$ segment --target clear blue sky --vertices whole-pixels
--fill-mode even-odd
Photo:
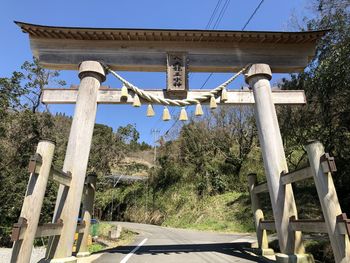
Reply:
[[[32,56],[27,35],[22,33],[12,21],[16,20],[31,23],[58,26],[140,28],[205,29],[218,1],[214,0],[178,0],[174,1],[154,0],[143,1],[139,0],[117,1],[106,0],[102,1],[68,1],[64,0],[56,1],[30,0],[32,1],[4,0],[1,5],[2,9],[0,20],[0,27],[2,39],[0,43],[0,77],[11,76],[12,71],[19,69],[21,64],[26,60],[31,60]],[[158,129],[163,133],[172,125],[174,121],[166,122],[161,121],[162,107],[155,107],[156,116],[152,118],[145,117],[145,106],[136,109],[131,106],[99,105],[96,122],[106,124],[114,128],[134,122],[141,135],[141,140],[152,143],[151,129]],[[280,31],[292,31],[289,20],[293,14],[300,17],[308,14],[307,5],[308,0],[265,0],[256,14],[245,30]],[[255,0],[237,1],[231,0],[217,29],[240,30],[241,29],[261,0]],[[165,73],[145,73],[121,72],[131,82],[143,88],[152,87],[165,88]],[[61,72],[61,79],[65,80],[68,85],[80,83],[75,71]],[[200,88],[209,74],[193,74],[190,79],[190,86]],[[69,115],[73,115],[74,105],[50,105],[50,112],[64,112]],[[212,88],[228,78],[228,74],[215,74],[208,82],[204,88]],[[120,87],[120,83],[110,76],[104,84],[113,87]],[[232,88],[241,86],[243,82],[241,78]],[[173,120],[177,119],[178,109],[174,113]],[[226,0],[221,0],[222,7]],[[280,76],[275,76],[275,82]],[[214,21],[218,20],[216,15]]]

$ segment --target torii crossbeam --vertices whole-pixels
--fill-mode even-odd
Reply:
[[[42,98],[41,99],[44,104],[76,104],[78,93],[78,86],[73,86],[68,89],[56,88],[58,89],[51,88],[43,90]],[[306,103],[305,94],[303,90],[272,90],[272,100],[274,104],[280,104],[301,105]],[[121,100],[121,93],[120,89],[101,87],[97,94],[97,104],[132,104],[134,100],[133,96],[129,95],[127,100]],[[218,105],[251,105],[255,103],[254,96],[252,91],[244,90],[240,91],[232,90],[228,92],[228,101],[222,102],[219,97],[216,100]],[[192,90],[187,93],[187,98],[193,98],[199,96],[208,92],[210,90]],[[167,97],[167,92],[159,89],[155,90],[147,90],[147,92],[159,97],[163,98]],[[208,101],[203,103],[208,105]]]

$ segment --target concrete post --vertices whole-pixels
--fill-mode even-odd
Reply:
[[[279,243],[281,252],[288,255],[305,253],[301,238],[301,232],[295,232],[289,228],[289,219],[293,216],[297,217],[297,211],[291,184],[284,186],[280,181],[280,176],[283,171],[288,171],[284,150],[276,113],[275,106],[272,100],[271,89],[269,80],[273,77],[269,66],[265,64],[254,64],[249,69],[246,75],[246,79],[253,91],[255,102],[255,115],[259,136],[259,140],[262,153],[267,181]]]
[[[88,238],[90,230],[92,214],[93,214],[93,209],[95,194],[97,175],[95,174],[89,174],[87,177],[85,185],[85,189],[83,201],[83,208],[82,212],[83,216],[83,220],[85,223],[84,233],[79,234],[77,245],[77,257],[82,257],[89,256],[90,254],[88,250]]]
[[[26,192],[20,216],[26,220],[27,226],[22,240],[14,242],[11,259],[11,263],[29,263],[30,261],[33,245],[38,225],[43,202],[46,190],[47,182],[49,177],[55,146],[54,142],[46,140],[43,140],[39,142],[36,153],[40,155],[42,159],[42,164],[38,173],[31,173]]]
[[[306,145],[306,148],[311,169],[312,169],[315,185],[317,190],[324,217],[333,251],[336,263],[341,263],[350,262],[349,235],[342,235],[337,228],[337,216],[341,215],[342,213],[333,181],[331,172],[323,171],[321,165],[321,157],[325,154],[323,145],[317,140]]]
[[[270,255],[275,254],[273,250],[268,248],[268,241],[267,234],[266,230],[261,228],[260,225],[260,220],[264,220],[264,215],[262,210],[261,209],[260,203],[258,197],[254,192],[254,187],[257,183],[257,175],[253,173],[252,173],[248,175],[249,191],[251,199],[252,207],[252,212],[253,212],[256,231],[258,244],[258,248],[262,251],[259,252],[263,255]]]
[[[90,150],[97,108],[97,94],[101,84],[105,79],[105,73],[103,67],[99,62],[91,61],[83,61],[79,68],[79,76],[81,80],[79,87],[78,95],[65,158],[63,170],[72,172],[72,180],[68,191],[68,187],[60,186],[57,203],[55,208],[54,221],[60,218],[64,221],[61,236],[57,236],[50,240],[49,246],[47,252],[47,258],[55,258],[50,262],[76,262],[76,258],[71,256],[79,211]]]

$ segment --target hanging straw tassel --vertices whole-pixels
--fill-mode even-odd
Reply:
[[[214,109],[217,108],[217,104],[214,96],[213,94],[210,99],[210,109]]]
[[[124,84],[121,89],[121,99],[123,100],[127,100],[128,96],[128,90],[126,86]]]
[[[163,121],[169,121],[171,118],[168,108],[165,106],[163,112],[163,116],[162,117]]]
[[[149,104],[147,108],[147,117],[153,117],[155,114],[152,104]]]
[[[140,107],[141,105],[141,103],[138,95],[136,94],[135,93],[133,100],[133,106],[136,107]]]
[[[228,96],[226,88],[223,88],[221,94],[221,101],[224,102],[228,100]]]
[[[195,116],[202,116],[203,114],[202,106],[201,105],[199,101],[196,105],[195,112]]]
[[[187,121],[188,120],[187,113],[185,107],[182,107],[181,110],[179,120],[182,121]]]

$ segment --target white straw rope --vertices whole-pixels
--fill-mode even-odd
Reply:
[[[131,90],[138,95],[138,96],[151,103],[156,103],[164,105],[173,106],[184,106],[193,105],[209,99],[213,96],[218,95],[223,89],[240,75],[245,72],[250,65],[243,67],[243,68],[225,82],[208,92],[200,96],[190,99],[182,99],[182,100],[162,98],[158,96],[153,95],[144,90],[143,90],[132,84],[122,77],[117,73],[109,68],[108,66],[104,65],[105,69],[122,82],[127,88]]]

